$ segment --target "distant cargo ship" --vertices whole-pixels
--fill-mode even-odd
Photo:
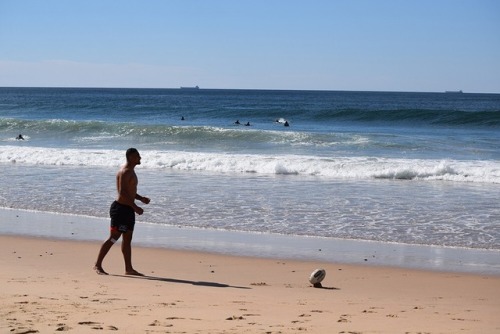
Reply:
[[[198,90],[200,89],[199,86],[189,87],[185,87],[181,86],[180,89],[185,90]]]
[[[461,90],[457,90],[459,91],[445,91],[445,93],[452,93],[459,94],[464,92]]]

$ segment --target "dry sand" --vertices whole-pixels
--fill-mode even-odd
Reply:
[[[271,259],[261,259],[152,248],[133,248],[134,267],[148,276],[142,277],[123,276],[123,260],[117,243],[103,263],[110,276],[97,275],[92,269],[100,243],[40,239],[0,235],[0,333],[50,333],[59,332],[82,333],[112,332],[127,333],[500,333],[500,276],[492,276],[430,272],[393,268]],[[308,281],[309,274],[318,267],[326,268],[327,274],[322,288],[313,288]]]

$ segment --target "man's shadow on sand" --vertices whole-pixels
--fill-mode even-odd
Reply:
[[[227,284],[214,282],[197,281],[183,280],[178,279],[168,278],[149,276],[119,275],[109,275],[111,276],[128,278],[137,279],[149,280],[156,281],[172,283],[191,284],[191,285],[211,287],[224,288],[247,289],[251,289],[250,287],[232,286]]]

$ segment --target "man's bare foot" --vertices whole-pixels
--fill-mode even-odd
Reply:
[[[129,270],[131,271],[127,271],[126,270],[125,275],[138,276],[144,276],[144,274],[140,273],[135,270]]]
[[[103,268],[98,266],[94,266],[94,268],[93,268],[96,273],[100,275],[108,275],[107,271],[106,273]]]

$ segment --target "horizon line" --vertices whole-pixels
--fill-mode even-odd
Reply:
[[[353,92],[376,93],[448,93],[453,92],[467,94],[500,94],[500,92],[468,92],[461,90],[426,91],[386,90],[357,90],[335,89],[290,89],[268,88],[205,88],[199,87],[198,91],[234,90],[239,91],[271,91],[294,92]],[[0,86],[0,89],[11,89],[15,88],[24,89],[82,89],[115,89],[160,90],[180,90],[182,86],[176,87],[113,87],[91,86]]]

